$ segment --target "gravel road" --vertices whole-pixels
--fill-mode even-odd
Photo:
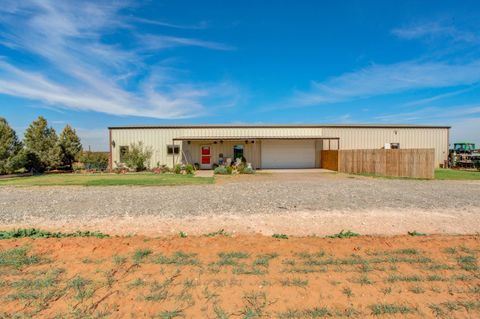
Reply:
[[[412,227],[438,232],[470,233],[480,231],[480,182],[446,181],[427,181],[380,179],[358,177],[352,178],[333,176],[303,176],[292,174],[286,176],[263,176],[225,180],[213,185],[161,187],[0,187],[0,225],[15,226],[21,225],[61,227],[82,227],[92,226],[120,231],[140,231],[148,226],[161,231],[174,231],[182,225],[194,231],[219,227],[214,223],[226,225],[235,224],[235,230],[265,232],[269,229],[295,229],[302,226],[306,229],[294,233],[314,232],[318,233],[327,232],[320,224],[330,223],[330,229],[360,225],[364,232],[377,233],[394,232],[397,226],[399,232]],[[279,224],[262,227],[263,221]],[[251,224],[242,226],[242,219]],[[112,224],[119,223],[116,229]]]

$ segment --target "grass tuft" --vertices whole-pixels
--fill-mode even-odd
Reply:
[[[343,230],[338,233],[331,235],[325,237],[328,238],[348,238],[360,236],[360,234],[349,231],[351,230],[345,231]]]
[[[413,236],[427,236],[427,234],[425,233],[418,232],[414,230],[415,231],[410,232],[409,230],[408,235]]]
[[[231,236],[231,234],[226,232],[224,229],[220,229],[220,230],[214,232],[208,233],[203,236],[208,237],[224,236],[229,237]]]
[[[133,257],[134,262],[138,264],[139,263],[143,262],[145,258],[152,254],[152,251],[149,249],[137,249],[134,254]]]
[[[28,255],[28,248],[24,247],[20,247],[18,248],[14,248],[6,250],[0,251],[0,267],[4,266],[8,267],[19,268],[31,265],[40,263],[45,260],[36,255]]]
[[[413,312],[413,309],[410,308],[406,306],[394,304],[375,304],[368,307],[371,309],[373,315],[395,314],[408,314]]]

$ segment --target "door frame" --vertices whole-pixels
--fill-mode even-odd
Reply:
[[[203,169],[211,169],[212,167],[212,145],[210,144],[202,144],[204,145],[200,145],[200,168]],[[208,156],[210,160],[209,163],[210,164],[202,164],[203,160],[202,160],[204,156]],[[203,151],[202,153],[204,147],[208,147],[209,149],[209,155],[203,155]]]

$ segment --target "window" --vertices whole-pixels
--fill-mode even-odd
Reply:
[[[124,161],[125,156],[128,151],[128,146],[120,146],[120,163],[123,163]]]
[[[178,155],[180,152],[180,146],[178,145],[167,145],[167,154],[170,155]]]
[[[400,147],[400,143],[390,143],[391,149],[399,149]]]

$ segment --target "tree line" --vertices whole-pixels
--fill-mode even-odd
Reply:
[[[57,169],[67,169],[71,170],[73,164],[83,152],[81,141],[76,132],[70,125],[66,125],[59,136],[53,127],[49,126],[47,121],[44,117],[40,116],[31,123],[25,132],[23,141],[20,141],[15,131],[10,126],[5,118],[0,117],[0,174],[8,174],[19,172],[32,171],[36,173]]]

